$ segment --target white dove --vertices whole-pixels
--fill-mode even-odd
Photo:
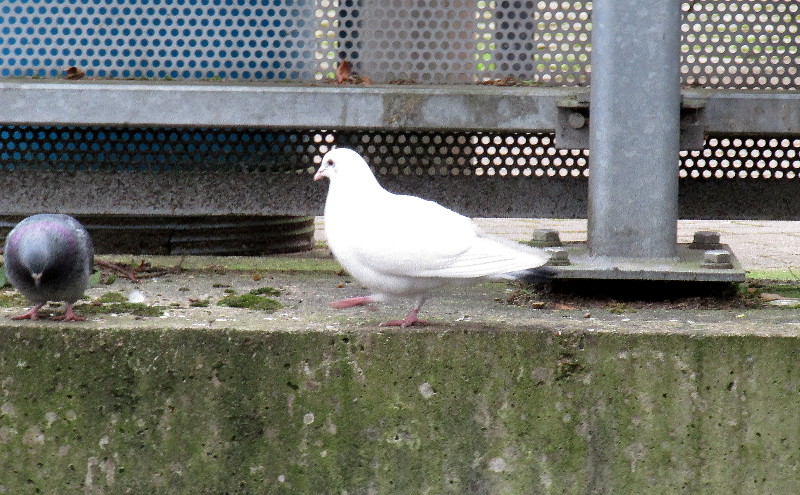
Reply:
[[[414,298],[414,306],[404,319],[384,322],[381,326],[396,326],[427,325],[426,321],[417,319],[417,315],[431,290],[450,283],[487,278],[517,278],[524,274],[541,279],[552,275],[552,270],[543,266],[549,259],[543,251],[489,237],[478,232],[472,220],[434,202],[412,196],[394,194],[381,187],[365,160],[352,149],[336,148],[325,154],[313,180],[327,177],[330,181],[324,212],[328,245],[337,261],[357,280],[372,291],[372,295],[334,301],[329,305],[338,309],[371,304],[397,298]]]

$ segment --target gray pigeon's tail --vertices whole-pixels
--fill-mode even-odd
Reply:
[[[520,271],[506,274],[511,278],[527,284],[540,284],[549,282],[558,275],[558,271],[552,267],[546,266],[541,266],[539,267]]]

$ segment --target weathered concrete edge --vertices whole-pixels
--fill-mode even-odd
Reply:
[[[518,493],[790,493],[799,481],[800,416],[794,407],[800,388],[799,337],[673,335],[570,332],[539,326],[488,332],[486,325],[467,323],[447,330],[302,332],[175,329],[83,329],[76,327],[0,327],[0,468],[4,473],[0,487],[6,493],[126,493]]]

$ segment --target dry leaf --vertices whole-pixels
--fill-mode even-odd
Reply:
[[[335,78],[337,83],[340,84],[344,83],[351,75],[352,71],[352,63],[345,60],[341,60],[335,71]]]
[[[85,72],[82,71],[74,66],[72,66],[66,69],[65,79],[70,80],[76,80],[81,79],[85,76]]]
[[[507,76],[507,77],[495,79],[480,81],[476,84],[480,85],[493,86],[504,87],[527,86],[535,86],[536,84],[530,81],[526,81],[515,78],[511,76]]]

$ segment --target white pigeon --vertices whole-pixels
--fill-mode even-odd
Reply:
[[[449,283],[487,278],[517,278],[522,274],[538,278],[552,276],[552,270],[543,266],[549,257],[541,250],[489,237],[479,232],[471,220],[434,202],[412,196],[394,194],[381,187],[365,160],[355,150],[337,148],[325,154],[313,180],[327,177],[330,181],[324,214],[328,244],[337,261],[357,280],[372,291],[372,295],[333,301],[330,306],[338,309],[371,304],[397,298],[414,299],[414,306],[404,319],[385,322],[381,326],[407,326],[429,324],[417,316],[430,291]]]

